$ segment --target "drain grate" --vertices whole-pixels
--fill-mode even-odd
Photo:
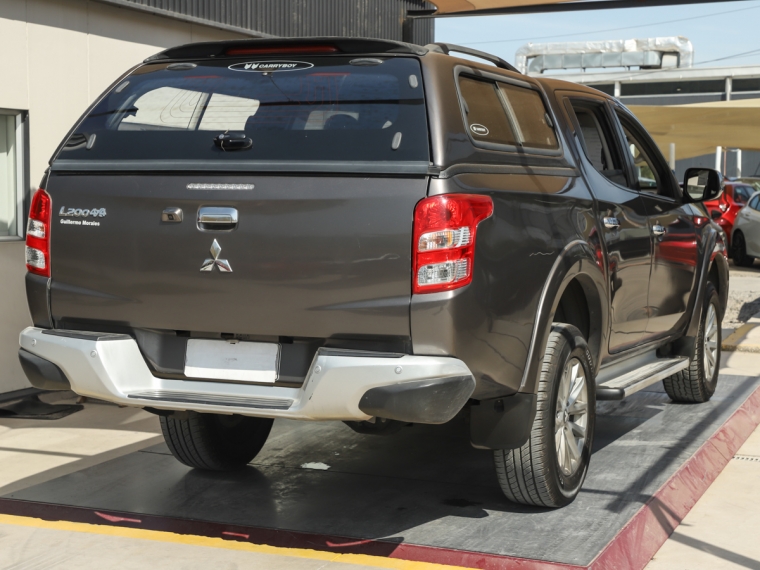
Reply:
[[[735,455],[733,458],[734,459],[742,461],[759,462],[760,462],[760,456]]]

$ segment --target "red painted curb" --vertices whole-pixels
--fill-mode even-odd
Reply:
[[[258,527],[249,527],[212,522],[114,511],[105,512],[89,508],[0,498],[0,513],[51,520],[58,520],[171,532],[179,534],[214,537],[279,547],[310,549],[334,553],[350,553],[487,570],[608,570],[624,568],[636,570],[644,567],[727,464],[739,448],[760,423],[760,386],[733,413],[659,489],[605,547],[589,566],[579,566],[547,561],[410,544],[380,539],[361,540],[354,537],[343,537]]]
[[[757,388],[726,421],[660,488],[608,544],[588,567],[593,570],[603,570],[624,568],[634,570],[644,568],[724,468],[738,450],[760,423],[760,388]]]

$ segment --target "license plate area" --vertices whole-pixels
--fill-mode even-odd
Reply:
[[[190,339],[187,343],[184,373],[186,377],[258,383],[275,383],[278,377],[280,356],[280,345],[273,343],[264,343],[239,341],[234,343],[222,340]]]

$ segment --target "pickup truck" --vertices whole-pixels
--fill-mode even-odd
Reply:
[[[594,434],[596,400],[619,400],[660,380],[674,402],[706,402],[715,390],[720,359],[721,323],[729,290],[724,239],[700,203],[719,197],[723,182],[717,170],[687,170],[683,190],[644,127],[617,100],[593,89],[566,82],[522,75],[496,56],[447,44],[417,45],[370,39],[310,38],[199,43],[167,49],[122,75],[84,114],[58,147],[30,207],[26,253],[28,302],[34,325],[20,333],[20,361],[33,386],[64,390],[158,414],[168,447],[178,460],[197,469],[227,470],[245,467],[263,447],[275,418],[343,421],[358,433],[388,435],[411,423],[445,424],[461,413],[468,419],[472,446],[492,451],[500,487],[510,500],[531,505],[560,508],[575,498],[587,473]],[[457,51],[484,61],[454,57]]]

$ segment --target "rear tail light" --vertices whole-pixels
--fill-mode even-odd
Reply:
[[[413,290],[415,294],[445,291],[463,287],[472,281],[476,233],[478,224],[493,214],[493,202],[489,196],[462,194],[448,194],[425,198],[416,205],[414,216],[413,249]]]
[[[43,189],[39,189],[32,198],[27,229],[25,254],[27,271],[46,277],[50,277],[50,232],[51,210],[51,198]]]

